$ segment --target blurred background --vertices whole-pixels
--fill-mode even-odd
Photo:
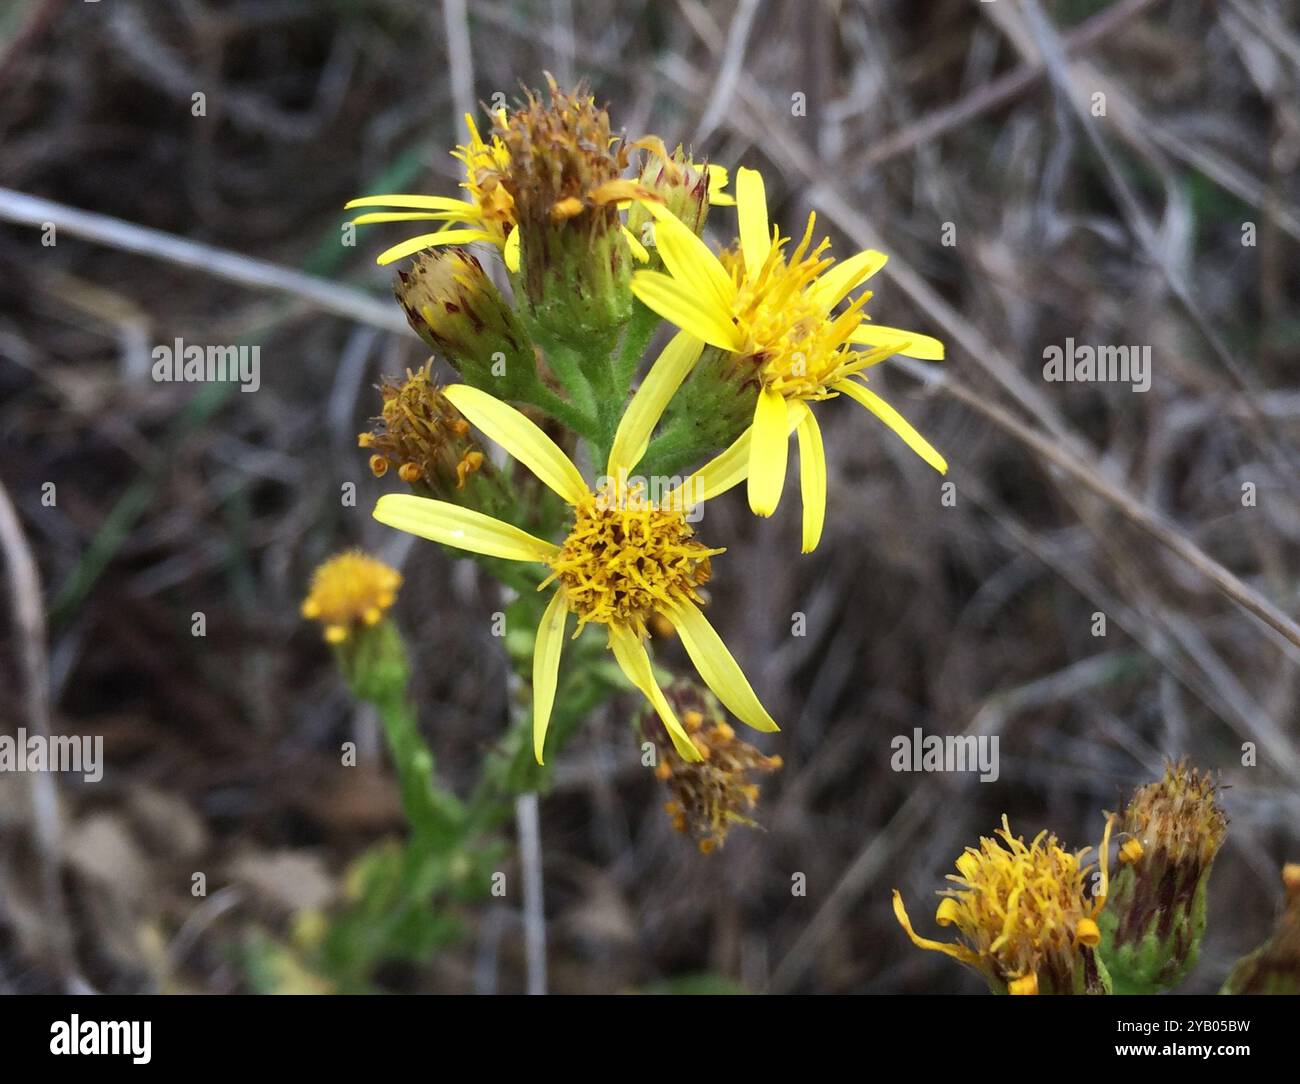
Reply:
[[[398,561],[407,579],[397,612],[414,649],[422,727],[449,782],[462,791],[505,724],[505,658],[488,628],[500,597],[475,568],[378,526],[368,510],[397,480],[373,480],[355,437],[379,407],[375,383],[426,360],[372,258],[407,232],[372,226],[344,245],[342,204],[355,194],[396,191],[455,194],[462,113],[555,75],[562,85],[584,77],[632,138],[652,131],[720,164],[759,167],[786,233],[814,207],[839,256],[872,245],[892,254],[870,308],[875,319],[945,339],[944,366],[888,364],[877,385],[950,459],[952,488],[860,411],[834,403],[821,412],[831,472],[827,531],[816,554],[800,558],[798,501],[760,523],[736,490],[711,509],[710,542],[730,549],[712,584],[711,616],[784,730],[762,746],[786,762],[764,785],[757,820],[707,857],[672,829],[626,724],[639,703],[628,697],[594,717],[566,752],[540,808],[550,990],[686,989],[817,992],[977,992],[983,983],[942,957],[911,948],[890,912],[890,889],[902,889],[919,929],[932,933],[932,896],[959,853],[1008,814],[1017,833],[1049,827],[1075,848],[1097,843],[1108,811],[1173,756],[1222,773],[1231,828],[1211,884],[1209,937],[1187,990],[1216,990],[1233,959],[1265,938],[1280,898],[1278,865],[1300,857],[1296,612],[1300,543],[1300,184],[1300,33],[1293,1],[767,0],[173,0],[7,0],[0,17],[0,530],[6,567],[0,725],[104,737],[104,780],[0,773],[0,991],[240,991],[297,986],[256,976],[247,946],[290,937],[294,914],[337,901],[349,862],[404,826],[375,720],[348,697],[318,631],[297,616],[312,566],[350,544]],[[425,962],[381,971],[375,984],[394,991],[521,991],[525,983],[519,898],[467,907],[463,937]],[[153,382],[149,353],[174,341],[260,345],[261,389]],[[891,771],[891,740],[914,730],[999,736],[999,779]],[[1151,347],[1151,387],[1045,382],[1043,349],[1074,341]],[[339,742],[358,741],[361,765],[340,770]]]

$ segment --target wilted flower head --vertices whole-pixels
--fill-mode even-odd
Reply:
[[[1206,920],[1206,891],[1211,865],[1226,836],[1227,821],[1217,801],[1217,786],[1209,774],[1202,774],[1182,763],[1167,765],[1162,779],[1138,789],[1124,812],[1121,824],[1120,867],[1113,881],[1112,898],[1103,919],[1103,956],[1119,992],[1151,993],[1177,985],[1195,963]]]
[[[621,135],[613,134],[607,110],[598,107],[584,83],[571,93],[562,91],[548,72],[548,98],[529,89],[519,109],[498,118],[497,136],[502,140],[508,162],[502,183],[514,202],[516,220],[526,229],[541,232],[555,223],[567,222],[582,230],[601,231],[619,226],[618,202],[637,196],[649,195],[639,184],[621,177],[629,162],[629,150]]]
[[[667,785],[672,799],[664,805],[675,829],[692,837],[705,854],[722,845],[733,825],[755,826],[750,814],[760,794],[754,776],[776,772],[782,765],[780,756],[767,756],[740,738],[726,721],[722,708],[711,694],[688,681],[679,681],[664,689],[701,759],[687,762],[678,754],[658,719],[651,712],[644,713],[641,722],[642,732],[655,743],[657,753],[656,778]]]
[[[370,465],[375,477],[383,477],[390,468],[395,468],[401,480],[411,485],[422,483],[435,492],[463,489],[468,477],[484,467],[484,453],[471,436],[469,423],[445,397],[431,375],[431,364],[415,372],[408,370],[404,381],[385,380],[380,388],[383,405],[374,430],[359,434],[358,445],[372,452]]]
[[[584,84],[571,93],[562,91],[548,73],[548,95],[528,91],[521,105],[497,124],[510,161],[502,182],[512,199],[519,232],[520,260],[516,288],[536,323],[550,335],[589,346],[591,336],[613,335],[627,318],[631,308],[630,280],[632,253],[619,205],[633,198],[656,201],[660,198],[638,181],[621,176],[629,164],[629,150],[621,135],[613,133],[607,111],[597,105]]]
[[[358,631],[378,624],[395,601],[403,577],[396,570],[358,550],[352,550],[340,554],[324,562],[314,571],[310,590],[300,609],[304,617],[320,622],[324,630],[324,638],[330,643],[341,644],[347,641]]]
[[[1055,836],[1043,831],[1029,844],[1012,833],[1005,815],[995,838],[981,838],[979,848],[968,848],[955,864],[959,874],[947,877],[957,887],[944,890],[934,919],[941,926],[956,926],[964,943],[941,943],[916,935],[897,889],[893,894],[894,912],[916,946],[942,952],[980,972],[994,991],[1014,994],[1109,993],[1109,978],[1094,950],[1102,938],[1097,919],[1107,898],[1107,854],[1112,821],[1108,819],[1100,851],[1100,882],[1094,895],[1088,896],[1085,883],[1093,865],[1084,862],[1091,848],[1072,853],[1061,848]]]

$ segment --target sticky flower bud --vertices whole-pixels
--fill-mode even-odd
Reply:
[[[1213,861],[1225,838],[1227,821],[1218,803],[1216,786],[1211,777],[1181,764],[1167,766],[1162,780],[1137,789],[1122,816],[1119,868],[1112,882],[1111,900],[1101,920],[1103,935],[1102,952],[1117,993],[1155,993],[1180,983],[1195,963],[1206,923],[1206,892]]]
[[[413,329],[429,347],[443,355],[468,383],[503,398],[519,398],[537,385],[536,357],[529,335],[513,310],[474,257],[462,248],[448,247],[419,252],[410,271],[398,271],[394,292]]]
[[[663,690],[702,759],[688,763],[675,749],[656,713],[648,710],[641,718],[641,732],[655,744],[657,755],[655,775],[668,788],[670,799],[664,805],[675,829],[693,838],[702,853],[709,853],[723,845],[733,825],[756,826],[750,815],[759,798],[759,784],[753,780],[754,775],[775,773],[783,764],[779,756],[767,756],[737,736],[716,699],[706,690],[682,679]]]
[[[1300,863],[1289,863],[1283,867],[1284,907],[1270,939],[1257,950],[1240,960],[1234,967],[1221,992],[1231,994],[1300,994]]]

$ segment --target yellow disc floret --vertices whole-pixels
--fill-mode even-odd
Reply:
[[[579,629],[588,622],[626,627],[645,637],[647,619],[686,600],[702,602],[696,588],[710,579],[710,557],[724,551],[706,547],[694,539],[694,531],[681,510],[658,508],[633,494],[617,499],[604,489],[576,506],[574,526],[549,564],[553,573],[542,586],[557,580],[571,611],[577,615]]]
[[[830,246],[827,239],[812,247],[815,216],[810,214],[804,235],[792,251],[786,252],[791,239],[778,237],[757,273],[748,273],[738,248],[722,252],[721,261],[738,289],[731,315],[745,343],[736,353],[738,365],[752,365],[761,384],[789,399],[820,400],[834,395],[829,386],[862,367],[873,356],[855,349],[849,339],[864,319],[864,307],[873,294],[864,290],[834,319],[807,289],[835,262],[824,254]]]
[[[964,944],[944,944],[919,937],[913,930],[896,892],[895,912],[914,943],[920,947],[942,951],[982,972],[995,987],[1013,993],[1071,993],[1097,990],[1105,980],[1091,951],[1102,938],[1097,920],[1108,891],[1106,855],[1111,827],[1109,820],[1101,849],[1100,881],[1091,895],[1086,885],[1093,865],[1085,861],[1092,848],[1071,852],[1061,848],[1056,837],[1044,831],[1028,843],[1012,834],[1005,816],[995,838],[981,838],[979,848],[969,848],[956,860],[957,875],[948,876],[955,887],[945,890],[935,917],[940,926],[956,926]]]
[[[314,572],[310,592],[300,608],[304,617],[321,622],[324,629],[324,638],[331,643],[344,643],[356,630],[378,624],[385,611],[393,605],[403,578],[395,569],[355,549],[338,555],[321,564]]]

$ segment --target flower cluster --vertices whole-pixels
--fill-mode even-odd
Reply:
[[[552,717],[564,709],[564,640],[597,628],[625,681],[646,697],[669,748],[658,769],[673,790],[680,823],[709,850],[746,816],[758,790],[748,777],[780,763],[736,738],[721,709],[760,732],[778,728],[704,612],[715,559],[725,551],[696,534],[704,503],[746,481],[753,511],[771,516],[780,498],[791,435],[797,436],[804,507],[803,549],[815,548],[825,516],[827,463],[810,405],[843,396],[868,408],[941,472],[945,460],[866,384],[866,370],[894,354],[941,360],[943,345],[927,336],[870,322],[864,284],[887,260],[872,250],[835,263],[811,216],[797,245],[770,224],[763,178],[751,168],[737,171],[735,197],[727,191],[731,173],[653,135],[628,140],[584,85],[566,92],[548,76],[546,89],[495,113],[486,134],[467,116],[468,141],[451,152],[463,170],[460,196],[385,194],[353,199],[357,224],[422,221],[434,228],[383,250],[379,264],[413,260],[397,274],[396,295],[419,337],[459,373],[463,382],[437,388],[427,370],[385,387],[382,420],[363,440],[377,476],[393,467],[415,492],[381,496],[373,516],[388,526],[467,552],[504,579],[515,566],[533,570],[506,581],[538,589],[531,649],[533,752],[542,764]],[[667,693],[650,648],[650,630],[672,630],[708,691],[709,712]],[[510,502],[487,502],[465,480],[491,469],[471,428],[510,457],[500,471]],[[466,246],[481,246],[501,258],[510,298]],[[662,320],[676,329],[657,357],[644,356]],[[718,224],[724,245],[711,249],[703,235]],[[579,461],[604,468],[595,481],[585,479]],[[734,208],[735,218],[716,223],[709,210]]]

